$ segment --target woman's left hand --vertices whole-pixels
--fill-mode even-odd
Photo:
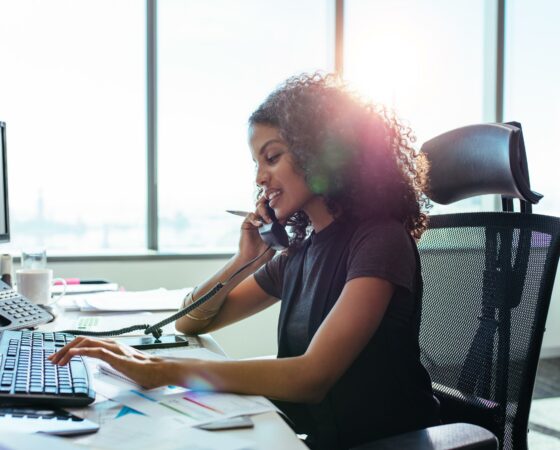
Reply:
[[[68,363],[72,357],[78,355],[92,357],[104,361],[143,387],[149,389],[169,384],[172,369],[165,367],[173,362],[141,352],[129,346],[123,345],[111,339],[98,339],[79,336],[48,358],[53,364],[64,365]]]

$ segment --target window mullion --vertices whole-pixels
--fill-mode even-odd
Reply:
[[[146,59],[147,83],[146,87],[147,99],[147,247],[151,250],[158,250],[158,194],[157,159],[157,0],[146,0],[147,11],[146,32]]]

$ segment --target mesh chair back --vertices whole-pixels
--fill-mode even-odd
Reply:
[[[560,222],[558,218],[532,214],[512,213],[467,213],[433,216],[419,244],[424,282],[424,292],[420,341],[423,363],[430,373],[436,394],[442,403],[442,412],[445,422],[467,421],[484,427],[496,434],[503,449],[525,449],[530,403],[546,319],[560,251]]]

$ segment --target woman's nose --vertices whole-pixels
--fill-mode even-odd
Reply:
[[[257,168],[256,177],[256,184],[259,186],[265,186],[268,182],[269,175],[265,168]]]

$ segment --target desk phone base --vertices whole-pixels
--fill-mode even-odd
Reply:
[[[35,304],[15,291],[8,285],[0,280],[0,331],[9,330],[14,330],[26,328],[32,328],[38,325],[50,322],[54,319],[54,316],[41,307]]]

